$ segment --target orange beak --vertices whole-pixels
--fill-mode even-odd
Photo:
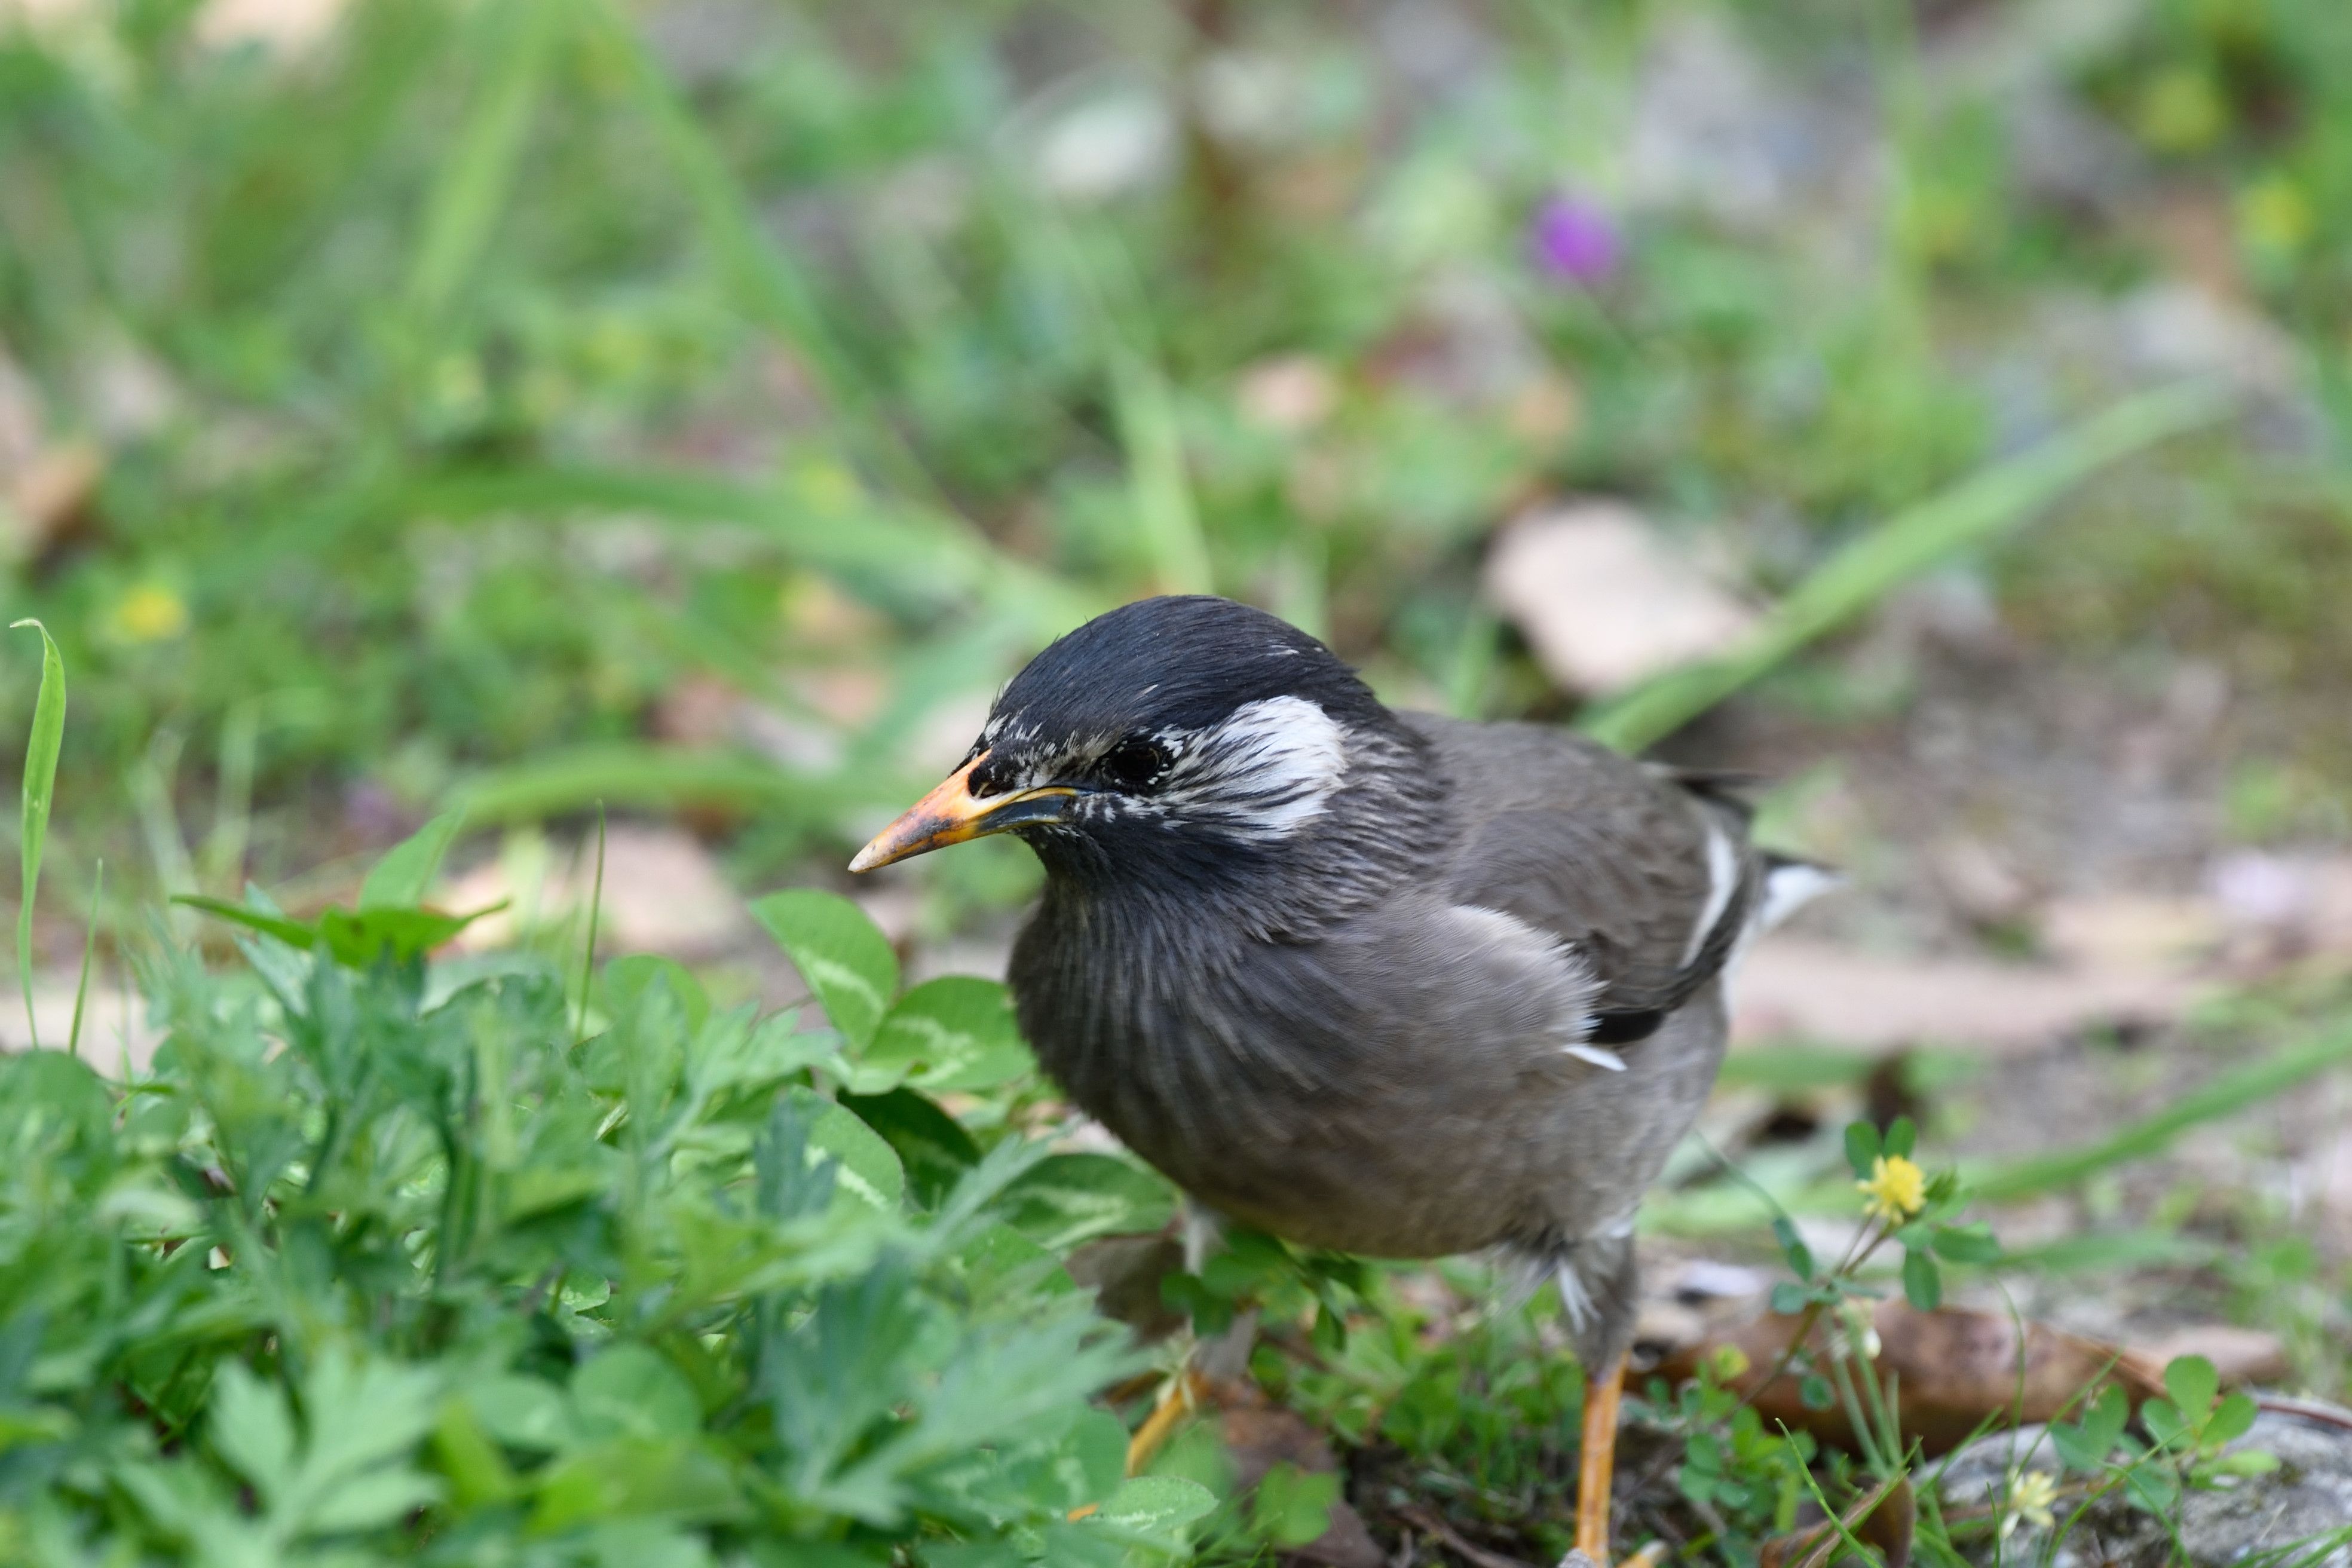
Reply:
[[[982,752],[942,782],[861,849],[849,864],[851,872],[864,872],[954,844],[1033,824],[1056,820],[1066,816],[1079,790],[1068,785],[1045,785],[1001,796],[980,798],[970,794],[971,775],[989,753]]]

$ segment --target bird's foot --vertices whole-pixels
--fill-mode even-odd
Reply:
[[[1654,1541],[1618,1564],[1615,1568],[1661,1568],[1669,1549],[1664,1541]],[[1580,1549],[1572,1548],[1558,1563],[1558,1568],[1610,1568],[1605,1559],[1597,1559]]]

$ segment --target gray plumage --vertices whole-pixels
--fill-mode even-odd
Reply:
[[[1704,1102],[1726,1045],[1722,970],[1762,910],[1774,863],[1747,845],[1747,813],[1715,783],[1635,763],[1556,729],[1391,713],[1320,644],[1272,617],[1217,599],[1150,600],[1103,616],[1047,650],[1005,690],[975,751],[974,795],[1063,780],[1076,792],[1063,820],[1021,826],[1049,873],[1040,907],[1017,941],[1010,975],[1021,1021],[1048,1072],[1121,1140],[1211,1209],[1307,1245],[1401,1258],[1506,1247],[1560,1275],[1580,1356],[1600,1367],[1631,1337],[1634,1208]]]

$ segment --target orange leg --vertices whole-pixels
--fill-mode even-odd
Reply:
[[[1625,1361],[1621,1354],[1601,1375],[1588,1375],[1582,1424],[1574,1544],[1577,1550],[1602,1568],[1609,1563],[1611,1490]]]
[[[1203,1380],[1188,1360],[1163,1388],[1152,1411],[1131,1437],[1127,1453],[1126,1471],[1129,1477],[1139,1475],[1146,1468],[1185,1416],[1202,1403],[1206,1391]]]

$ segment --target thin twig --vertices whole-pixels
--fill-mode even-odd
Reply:
[[[1523,1561],[1489,1551],[1465,1540],[1433,1511],[1417,1505],[1410,1505],[1398,1510],[1399,1516],[1408,1520],[1478,1568],[1533,1568]]]

